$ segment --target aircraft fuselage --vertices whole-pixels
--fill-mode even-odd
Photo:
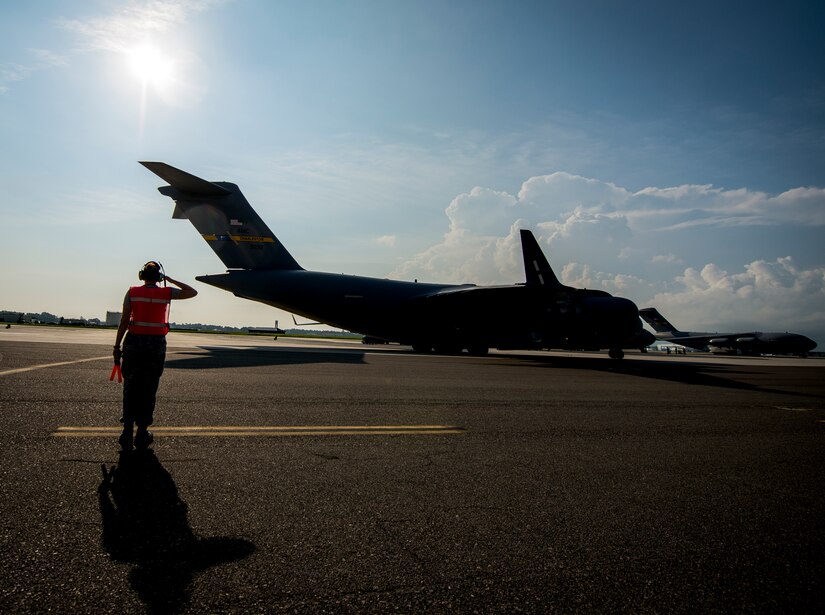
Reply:
[[[261,271],[237,270],[222,274],[199,276],[198,280],[232,292],[237,296],[261,302],[318,321],[373,337],[422,347],[467,348],[557,348],[580,349],[623,348],[643,330],[635,304],[630,300],[612,296],[605,292],[566,287],[562,290],[526,285],[494,286],[454,285],[410,282],[301,270],[283,270]]]
[[[708,345],[711,352],[732,353],[740,352],[745,355],[774,354],[784,354],[805,355],[816,347],[816,342],[801,334],[781,332],[753,332],[724,338],[713,338],[709,340]]]

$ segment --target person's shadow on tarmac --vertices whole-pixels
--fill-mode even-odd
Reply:
[[[189,600],[189,588],[195,574],[211,567],[245,558],[255,550],[253,543],[238,538],[198,538],[193,532],[187,517],[187,505],[180,498],[173,479],[151,450],[121,453],[119,463],[108,470],[102,465],[103,479],[98,489],[103,531],[102,544],[114,561],[135,564],[129,574],[130,584],[152,613],[173,613],[186,606]]]

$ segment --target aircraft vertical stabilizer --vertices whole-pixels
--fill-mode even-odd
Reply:
[[[176,205],[173,217],[188,219],[195,227],[228,269],[267,270],[298,270],[302,269],[253,209],[235,184],[224,182],[210,182],[160,162],[140,161],[142,165],[170,184],[158,189],[160,193],[173,199]]]
[[[668,333],[676,335],[682,333],[678,330],[658,312],[657,308],[644,308],[639,310],[639,314],[645,322],[653,328],[656,333]]]
[[[520,232],[525,271],[526,281],[527,285],[535,285],[544,286],[550,288],[562,288],[563,286],[554,273],[534,236],[530,230],[521,229]]]

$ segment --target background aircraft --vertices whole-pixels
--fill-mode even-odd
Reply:
[[[745,355],[772,354],[792,354],[804,356],[817,346],[816,342],[803,335],[785,332],[751,332],[729,333],[686,332],[678,330],[660,314],[656,308],[645,308],[639,311],[640,315],[654,330],[657,340],[666,341],[697,349],[708,349],[714,353],[735,354],[737,351]]]
[[[303,270],[260,218],[234,183],[210,182],[160,162],[140,162],[170,185],[158,188],[161,194],[171,197],[176,203],[173,218],[188,218],[229,270],[223,274],[199,276],[195,279],[231,292],[235,295],[281,308],[309,319],[376,338],[412,345],[416,351],[460,352],[465,349],[474,354],[486,354],[490,347],[502,349],[609,349],[611,358],[622,358],[622,348],[636,347],[643,331],[636,304],[627,299],[614,297],[604,291],[574,288],[560,284],[530,230],[520,231],[527,283],[504,286],[449,285],[399,281]]]

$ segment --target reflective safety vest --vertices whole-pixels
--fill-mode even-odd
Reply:
[[[166,335],[169,330],[168,318],[172,292],[172,288],[166,287],[134,286],[129,289],[129,295],[131,310],[131,315],[128,329],[129,333],[148,335]]]

